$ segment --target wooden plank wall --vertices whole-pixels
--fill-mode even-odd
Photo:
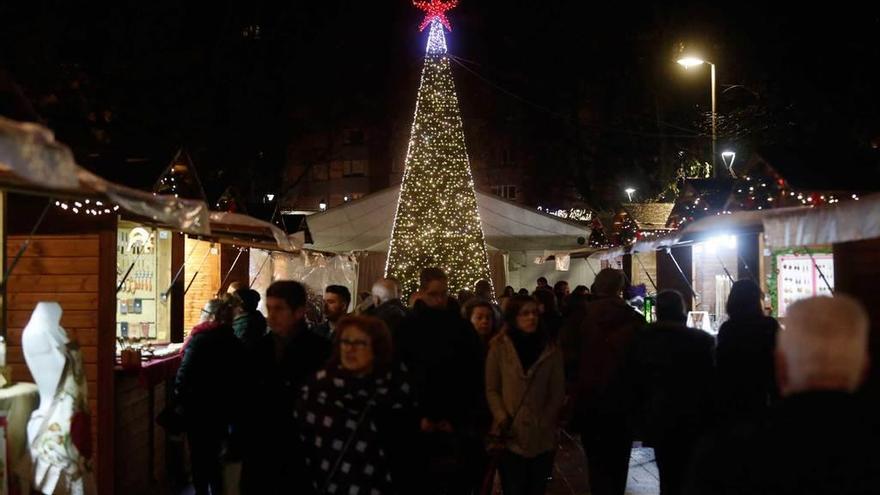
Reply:
[[[631,254],[631,263],[632,276],[631,280],[633,285],[644,284],[649,294],[652,294],[657,292],[654,286],[657,282],[657,255],[653,252]]]
[[[673,260],[665,250],[656,251],[657,280],[658,290],[671,289],[678,290],[684,297],[687,311],[693,310],[694,299],[688,284],[677,269]],[[693,282],[694,278],[694,266],[691,246],[684,246],[671,249],[671,254],[678,262],[688,282]]]
[[[166,463],[166,445],[165,430],[155,425],[155,416],[165,407],[166,384],[159,384],[151,392],[138,383],[137,374],[119,374],[116,381],[115,402],[116,410],[125,412],[116,415],[115,423],[113,427],[116,441],[114,484],[115,492],[130,495],[148,495],[163,491],[167,482]]]
[[[705,246],[701,254],[693,253],[693,276],[692,283],[695,291],[700,295],[700,299],[695,303],[694,311],[706,311],[713,315],[716,315],[716,276],[726,276],[725,267],[735,281],[738,275],[738,260],[736,251],[719,247],[716,254],[711,254]]]
[[[880,306],[876,301],[876,282],[880,276],[880,238],[860,241],[837,244],[833,245],[835,294],[845,294],[855,298],[862,302],[868,312],[871,325],[870,341],[872,365],[868,377],[868,385],[873,393],[880,394],[880,364]]]
[[[239,282],[245,286],[250,285],[249,264],[249,250],[247,249],[241,252],[241,256],[239,258],[239,248],[224,243],[220,247],[220,271],[221,277],[227,277],[223,285],[222,290],[224,293],[232,282]],[[238,262],[235,261],[238,256]]]
[[[98,333],[99,323],[100,235],[89,235],[35,236],[10,278],[8,284],[7,328],[8,332],[7,359],[13,370],[13,381],[34,382],[25,362],[21,345],[22,332],[27,323],[36,304],[41,301],[58,301],[63,309],[61,324],[71,339],[78,342],[82,351],[89,392],[89,402],[92,418],[93,445],[100,446],[98,441],[99,409]],[[9,235],[6,244],[7,265],[9,265],[27,236]]]
[[[189,290],[186,294],[184,302],[184,331],[187,335],[195,325],[199,323],[202,310],[206,302],[214,298],[220,286],[222,276],[220,272],[220,245],[216,243],[214,253],[210,252],[212,243],[190,238],[186,238],[185,250],[188,260],[184,275],[187,285],[192,280]]]

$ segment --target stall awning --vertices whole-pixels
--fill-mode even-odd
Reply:
[[[689,224],[681,230],[670,232],[657,238],[637,242],[630,247],[616,247],[592,253],[591,258],[606,260],[630,253],[636,253],[649,252],[678,245],[701,241],[706,238],[721,235],[734,235],[761,231],[763,227],[762,218],[763,211],[742,211],[727,215],[718,215],[704,218]]]
[[[159,196],[110,182],[77,165],[69,148],[55,140],[52,131],[36,124],[18,122],[0,117],[0,189],[53,197],[84,198],[102,199],[117,204],[122,209],[129,213],[183,232],[198,234],[209,234],[208,206],[203,202],[167,196]]]
[[[806,207],[782,210],[769,210],[763,213],[762,219],[766,245],[776,248],[830,244],[880,238],[880,193],[864,197],[857,201],[849,201],[833,205],[814,208]]]
[[[270,223],[245,215],[233,213],[212,211],[209,216],[210,220],[210,236],[215,238],[226,239],[244,246],[256,247],[269,250],[276,251],[297,252],[302,246],[294,243],[281,229]]]
[[[582,244],[589,236],[589,230],[587,226],[557,218],[504,200],[493,195],[477,191],[476,195],[481,220],[488,247],[507,251],[550,250],[560,252],[572,251],[583,248]],[[370,251],[387,251],[400,191],[398,185],[306,218],[307,225],[314,241],[312,248],[335,252]]]
[[[596,259],[610,259],[632,252],[645,252],[703,240],[708,237],[763,232],[767,247],[780,248],[830,244],[880,238],[880,194],[873,194],[853,201],[813,208],[807,206],[775,209],[736,212],[732,214],[707,217],[691,223],[681,230],[650,241],[640,241],[629,247],[616,247],[593,252],[590,257]]]

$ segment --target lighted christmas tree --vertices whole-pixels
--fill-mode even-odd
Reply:
[[[447,273],[451,293],[464,289],[473,290],[476,282],[482,279],[491,281],[483,232],[474,190],[474,184],[466,148],[463,126],[453,80],[443,27],[451,29],[444,12],[457,5],[457,1],[430,0],[413,2],[428,14],[420,28],[430,27],[424,66],[416,103],[415,113],[385,271],[386,275],[400,280],[404,299],[417,290],[420,272],[427,267],[439,267]]]

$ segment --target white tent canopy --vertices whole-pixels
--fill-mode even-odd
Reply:
[[[838,243],[871,239],[880,237],[880,194],[875,194],[856,201],[849,201],[831,206],[816,208],[807,207],[781,210],[769,210],[762,217],[764,232],[767,245],[775,248]]]
[[[537,250],[572,251],[583,247],[578,241],[579,237],[583,241],[589,237],[589,227],[557,218],[504,200],[493,195],[477,191],[476,197],[488,248],[506,251],[524,251]],[[327,211],[309,216],[306,220],[314,243],[310,248],[333,252],[372,251],[387,251],[397,206],[400,185],[396,185]]]

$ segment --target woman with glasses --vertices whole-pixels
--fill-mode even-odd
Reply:
[[[502,448],[499,466],[504,495],[540,495],[544,493],[552,470],[555,451],[558,440],[558,416],[564,400],[564,383],[563,358],[558,346],[539,323],[538,303],[533,297],[518,295],[511,298],[503,314],[504,329],[491,343],[486,365],[486,394],[493,418],[493,433]]]
[[[390,333],[383,322],[375,318],[363,316],[345,316],[337,324],[333,353],[328,365],[303,387],[302,396],[294,414],[306,454],[306,461],[317,493],[359,494],[382,494],[393,493],[386,448],[383,442],[382,419],[388,414],[410,408],[413,402],[410,388],[403,375],[404,369],[392,371],[392,346]]]

